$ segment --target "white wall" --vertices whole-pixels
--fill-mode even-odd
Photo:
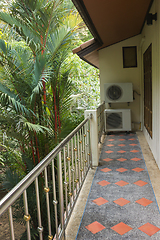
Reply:
[[[138,35],[138,36],[131,38],[103,49],[99,51],[100,71],[100,86],[101,98],[101,102],[104,101],[104,83],[112,83],[129,82],[133,83],[133,89],[137,91],[140,95],[141,93],[141,86],[140,82],[141,76],[141,70],[140,72],[141,66],[140,51],[141,35]],[[135,95],[135,100],[128,105],[127,103],[123,103],[119,104],[115,103],[111,104],[111,108],[116,109],[125,108],[130,108],[131,112],[132,122],[137,122],[133,124],[132,125],[132,130],[137,130],[141,127],[140,126],[139,122],[142,122],[141,105],[141,97],[136,94]],[[126,47],[129,46],[137,46],[137,54],[138,66],[135,68],[123,68],[123,60],[122,47]],[[107,103],[105,107],[110,108]]]
[[[144,126],[143,129],[146,138],[148,142],[154,156],[159,167],[160,169],[160,45],[160,2],[159,0],[155,0],[151,8],[150,12],[154,14],[156,11],[157,13],[157,21],[153,21],[153,25],[149,25],[145,24],[145,25],[142,32],[142,36],[145,40],[142,46],[142,56],[152,42],[152,116],[153,114],[152,120],[153,124],[152,127],[152,139],[149,135]],[[143,72],[143,67],[142,70]]]

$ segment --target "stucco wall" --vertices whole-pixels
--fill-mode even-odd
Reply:
[[[143,129],[146,138],[148,142],[154,156],[159,167],[160,169],[160,45],[160,2],[159,0],[155,0],[151,8],[150,13],[154,13],[157,12],[157,22],[153,21],[153,25],[149,25],[145,24],[145,25],[142,32],[142,36],[144,40],[142,47],[142,56],[151,43],[152,43],[152,115],[153,113],[152,122],[153,120],[152,129],[153,127],[152,135],[152,139],[149,135],[144,126]]]
[[[141,77],[141,62],[140,55],[141,57],[140,51],[141,35],[138,35],[138,36],[131,38],[103,49],[99,51],[100,67],[100,83],[101,101],[104,101],[105,98],[104,93],[104,84],[107,83],[122,83],[129,82],[133,83],[133,89],[137,91],[140,95],[141,93],[141,85],[140,81]],[[132,122],[132,130],[137,130],[139,129],[141,125],[139,124],[142,120],[141,109],[141,97],[136,94],[135,95],[135,100],[128,105],[127,103],[115,103],[111,104],[111,108],[107,103],[105,108],[109,108],[118,109],[125,108],[123,109],[130,108],[131,110],[131,114]],[[137,54],[138,66],[135,68],[123,68],[123,60],[122,47],[126,47],[129,46],[137,46]]]

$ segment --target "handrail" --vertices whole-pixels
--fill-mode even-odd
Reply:
[[[87,118],[80,124],[63,140],[38,164],[36,165],[34,169],[29,172],[11,191],[5,195],[5,196],[0,202],[0,215],[3,214],[6,209],[14,203],[23,192],[23,191],[29,187],[29,186],[51,162],[53,158],[57,156],[57,155],[63,148],[66,144],[66,143],[70,141],[73,136],[85,125],[90,118],[90,116]]]

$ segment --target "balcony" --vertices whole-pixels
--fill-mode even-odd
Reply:
[[[159,171],[141,132],[132,135],[123,133],[122,134],[108,135],[104,138],[104,102],[98,109],[85,112],[85,120],[71,133],[17,185],[0,201],[0,214],[2,214],[1,227],[2,227],[1,234],[6,239],[33,239],[33,232],[37,239],[65,239],[69,240],[76,239],[106,239],[106,234],[112,239],[125,234],[142,237],[154,235],[156,237],[160,236],[160,220],[155,198],[152,190],[143,158],[144,157],[157,201],[160,207],[160,198],[158,185],[160,178]],[[3,228],[3,217],[9,212],[10,238],[7,234],[7,230]],[[134,224],[134,218],[141,217],[137,211],[138,207],[141,209],[144,223],[138,225]],[[127,229],[122,232],[115,231],[115,228],[119,223],[127,225]],[[143,197],[149,201],[147,205],[142,205],[137,202]],[[140,229],[144,224],[147,229],[152,226],[153,230],[148,233]],[[145,182],[144,187],[134,184],[139,181]],[[125,186],[115,185],[120,181],[126,182]],[[17,224],[15,218],[17,215],[22,220]],[[135,188],[142,197],[130,197],[137,194]],[[122,200],[122,197],[124,202],[119,205],[114,201]],[[132,218],[127,214],[133,207]],[[105,187],[99,184],[104,181],[108,182]],[[24,232],[23,238],[20,238],[19,231]],[[149,217],[151,212],[155,213],[153,217]],[[96,202],[103,199],[103,204]],[[123,221],[118,217],[123,214]],[[137,168],[142,171],[133,171]],[[151,194],[145,197],[146,192]],[[99,222],[97,226],[92,224]],[[30,199],[32,199],[33,207],[31,204]],[[83,210],[86,203],[85,212]],[[101,206],[106,211],[101,210]],[[110,193],[114,193],[114,188],[116,195]],[[105,218],[108,214],[111,216]],[[112,213],[113,208],[116,210]],[[124,227],[120,225],[120,229]],[[102,141],[104,143],[102,148]],[[142,148],[143,157],[141,153]]]

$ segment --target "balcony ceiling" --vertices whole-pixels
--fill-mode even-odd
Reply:
[[[152,4],[153,0],[72,0],[92,34],[96,42],[99,42],[101,48],[107,47],[111,45],[137,35],[141,33],[144,24],[146,19],[146,16]]]

